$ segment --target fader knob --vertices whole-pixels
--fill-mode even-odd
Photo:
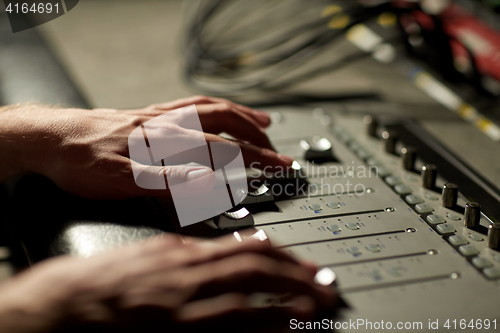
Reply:
[[[488,246],[492,249],[496,250],[500,250],[500,225],[499,223],[495,223],[488,226]]]
[[[452,183],[447,183],[443,186],[442,199],[442,205],[447,208],[452,208],[456,206],[458,195],[458,187],[456,184]]]
[[[475,228],[479,225],[481,213],[480,210],[480,206],[478,203],[474,202],[470,202],[465,205],[464,221],[464,225],[468,228]]]
[[[367,116],[364,117],[364,121],[367,125],[367,134],[371,137],[378,138],[377,130],[378,132],[379,123],[377,119],[367,115]]]
[[[407,147],[402,149],[402,160],[403,168],[408,171],[414,171],[415,162],[416,162],[417,153],[416,148],[412,147]]]
[[[245,207],[238,210],[231,212],[226,212],[214,218],[214,222],[218,228],[225,229],[234,229],[252,226],[254,225],[254,221],[253,217],[249,211]]]
[[[300,144],[303,149],[306,150],[305,156],[304,156],[307,161],[317,163],[332,162],[336,161],[333,153],[332,144],[327,138],[323,138],[316,136],[310,141],[306,141],[304,140],[300,141]]]
[[[383,134],[383,138],[385,141],[385,151],[388,153],[392,154],[396,154],[396,146],[398,139],[398,138],[397,134],[393,132],[389,132],[385,131]]]
[[[431,164],[427,164],[422,167],[421,177],[422,181],[422,186],[427,189],[431,189],[435,188],[435,186],[437,175],[437,168],[435,165]]]

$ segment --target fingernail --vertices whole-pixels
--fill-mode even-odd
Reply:
[[[196,169],[191,171],[187,174],[187,186],[191,189],[195,189],[202,188],[207,185],[211,178],[207,176],[214,172],[210,169]]]
[[[315,276],[314,280],[317,284],[325,286],[328,286],[335,282],[336,278],[336,274],[329,268],[325,267],[317,272]]]
[[[266,113],[262,111],[257,110],[253,110],[254,115],[262,122],[266,124],[270,124],[271,121],[270,118],[269,114]]]
[[[236,230],[233,234],[233,235],[238,242],[242,242],[248,240],[254,240],[265,241],[269,238],[268,237],[264,230],[258,230],[258,231],[251,235],[247,236],[243,236],[239,233]]]
[[[294,159],[286,155],[280,154],[278,154],[278,158],[284,163],[288,166],[291,166],[293,164],[294,160]]]

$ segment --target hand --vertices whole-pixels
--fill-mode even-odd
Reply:
[[[147,121],[170,110],[192,104],[196,104],[201,123],[205,132],[201,134],[207,142],[231,142],[216,135],[224,131],[242,141],[236,142],[242,151],[245,162],[249,165],[253,161],[276,167],[287,167],[291,165],[292,158],[275,153],[263,129],[271,123],[267,114],[221,99],[199,96],[163,104],[154,105],[144,109],[123,111],[104,109],[88,110],[47,108],[35,105],[22,104],[9,107],[0,113],[0,135],[4,140],[0,140],[0,151],[4,158],[0,158],[0,180],[19,173],[39,173],[53,180],[60,188],[83,197],[98,199],[119,199],[142,196],[170,196],[169,190],[151,190],[140,188],[134,180],[128,146],[128,136],[133,130]],[[166,175],[180,182],[199,177],[200,172],[190,174],[191,171],[203,171],[210,174],[211,169],[203,166],[182,167],[170,165],[153,169],[160,176]],[[177,136],[187,138],[199,134],[171,123],[160,131],[164,137]]]
[[[0,285],[0,332],[31,333],[46,332],[64,328],[71,332],[77,327],[85,327],[90,324],[104,325],[108,333],[113,327],[121,331],[146,331],[151,328],[166,327],[169,332],[231,329],[238,332],[247,330],[262,329],[264,323],[280,326],[288,324],[290,319],[308,320],[318,311],[330,308],[337,300],[332,289],[314,283],[315,267],[301,263],[287,254],[272,247],[268,241],[248,240],[240,243],[228,237],[213,241],[193,241],[183,242],[179,236],[167,234],[87,259],[61,257],[44,262]],[[257,308],[249,306],[250,295],[257,292],[269,292],[290,295],[291,305],[284,307]]]

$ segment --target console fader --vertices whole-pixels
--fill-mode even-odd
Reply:
[[[389,126],[385,128],[371,117],[348,116],[326,111],[296,108],[270,110],[273,121],[268,133],[278,151],[294,157],[299,176],[287,177],[298,181],[305,177],[306,188],[292,194],[287,193],[283,182],[277,187],[267,183],[251,194],[236,212],[224,214],[213,221],[220,227],[252,226],[264,231],[275,245],[296,256],[313,260],[323,267],[330,267],[337,275],[336,286],[350,308],[340,312],[339,322],[363,320],[370,323],[390,322],[393,330],[399,322],[405,330],[434,331],[438,320],[438,331],[477,330],[481,323],[483,330],[488,322],[491,330],[500,329],[500,227],[481,211],[481,202],[477,202],[457,184],[448,182],[446,170],[438,170],[432,160],[421,160],[419,150],[402,142],[401,135]],[[360,325],[356,330],[373,331],[372,327]]]

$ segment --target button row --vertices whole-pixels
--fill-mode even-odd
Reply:
[[[358,224],[356,223],[346,223],[345,226],[347,229],[352,230],[358,230],[359,228]],[[342,231],[338,225],[330,225],[326,228],[330,231],[334,233]]]
[[[341,204],[337,202],[330,202],[326,204],[327,207],[331,209],[339,209],[341,206]],[[312,204],[308,207],[312,210],[315,211],[322,211],[323,209],[321,205],[317,204]]]

